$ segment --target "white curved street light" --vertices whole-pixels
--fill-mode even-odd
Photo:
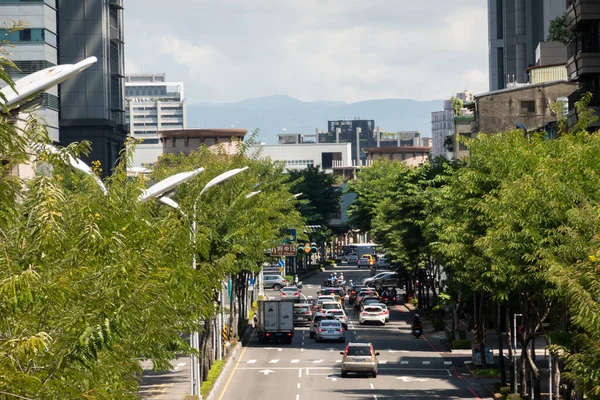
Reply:
[[[245,196],[246,198],[247,199],[248,199],[262,192],[259,189],[258,191],[254,191],[250,193]]]
[[[87,164],[80,159],[75,157],[70,154],[65,154],[63,161],[67,163],[74,168],[85,173],[85,174],[90,176],[94,179],[105,195],[108,195],[108,192],[104,184],[101,179],[97,176]],[[37,144],[37,143],[30,146],[33,149],[37,151],[45,150],[53,154],[60,154],[59,149],[54,146],[50,144]]]
[[[302,192],[300,193],[295,194],[292,196],[296,199],[302,195],[304,194]]]
[[[197,169],[192,171],[179,173],[172,176],[166,178],[153,185],[149,188],[143,190],[138,199],[141,202],[145,202],[152,198],[162,196],[176,187],[204,171],[204,168],[201,167]]]

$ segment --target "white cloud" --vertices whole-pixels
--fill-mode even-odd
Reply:
[[[410,98],[423,100],[446,97],[467,87],[474,92],[487,92],[487,17],[485,0],[442,2],[438,0],[423,0],[416,2],[383,0],[171,0],[171,7],[157,7],[164,2],[156,0],[129,3],[127,10],[126,39],[127,71],[148,70],[150,65],[157,72],[167,72],[169,80],[184,81],[189,101],[237,101],[245,98],[277,94],[285,94],[304,100],[332,100],[353,101],[376,98]]]

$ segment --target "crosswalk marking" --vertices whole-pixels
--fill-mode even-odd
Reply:
[[[252,359],[247,361],[248,364],[252,364],[256,363],[257,360],[256,359]]]
[[[270,364],[274,364],[279,362],[279,359],[273,359],[269,361]]]
[[[300,360],[298,359],[293,359],[292,358],[291,363],[299,363]]]
[[[385,364],[389,361],[385,360],[379,360],[379,362],[377,363],[381,364]]]

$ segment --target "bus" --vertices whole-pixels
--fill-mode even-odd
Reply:
[[[345,257],[352,253],[356,253],[359,258],[364,254],[370,254],[377,258],[377,254],[380,249],[380,245],[373,243],[354,243],[349,245],[339,246],[342,248],[342,252],[339,253],[338,257]]]

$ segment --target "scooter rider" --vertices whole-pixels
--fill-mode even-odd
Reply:
[[[420,315],[421,314],[417,313],[414,315],[413,324],[413,334],[415,331],[415,327],[419,326],[420,328],[421,324]]]
[[[395,287],[391,289],[391,299],[392,301],[396,301],[397,303],[397,292]]]

